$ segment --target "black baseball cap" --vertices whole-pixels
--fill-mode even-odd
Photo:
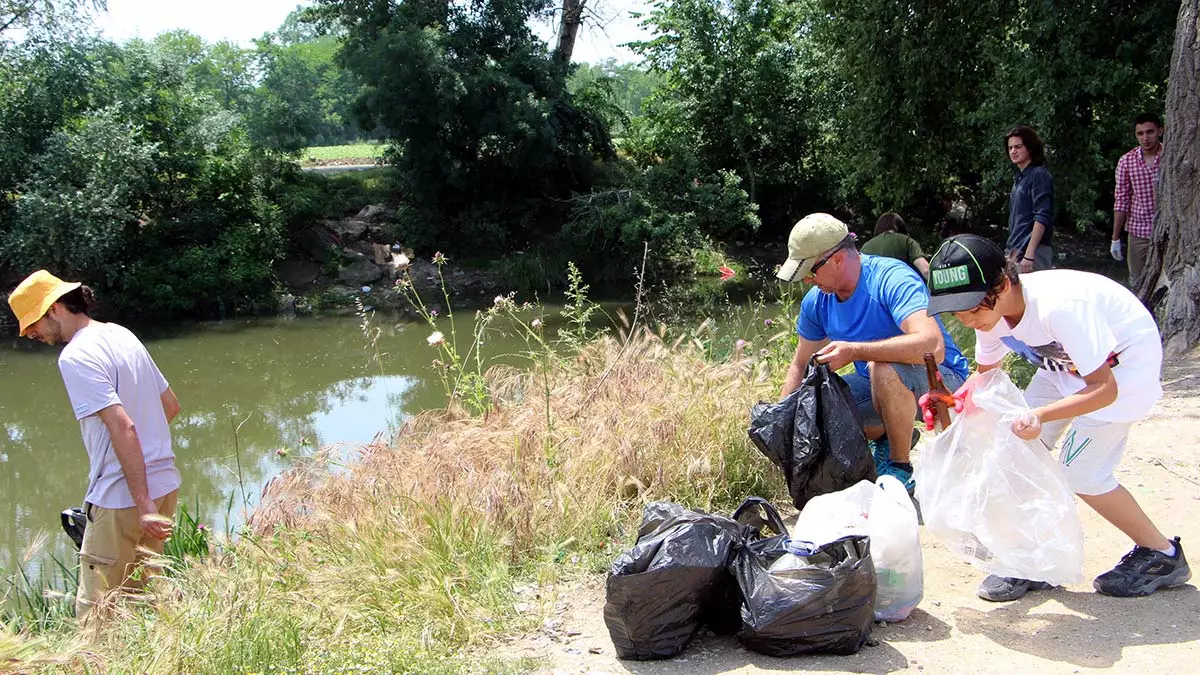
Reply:
[[[1001,247],[990,240],[974,234],[962,234],[946,239],[937,250],[930,261],[929,291],[931,296],[927,312],[931,317],[941,313],[971,310],[981,303],[992,284],[1005,270],[1007,260]]]

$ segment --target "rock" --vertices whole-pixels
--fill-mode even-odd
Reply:
[[[287,316],[295,314],[297,301],[295,296],[290,293],[286,293],[279,297],[278,309],[281,314]]]
[[[301,288],[311,285],[319,276],[322,269],[321,265],[311,261],[301,260],[286,260],[278,265],[277,275],[281,283],[293,289]]]
[[[355,217],[356,220],[366,221],[378,223],[391,219],[392,211],[382,204],[373,204],[364,207]]]
[[[318,262],[324,262],[329,259],[332,250],[339,246],[338,239],[325,227],[318,225],[310,228],[301,234],[298,240],[298,246],[314,260]]]
[[[342,239],[343,244],[347,245],[362,238],[366,233],[371,223],[359,220],[340,220],[338,221],[326,221],[326,226],[334,233]]]
[[[373,244],[367,241],[356,241],[348,244],[347,248],[357,252],[370,259],[374,260],[375,256]],[[377,261],[376,264],[380,264]]]
[[[365,285],[375,281],[382,277],[383,273],[379,266],[364,257],[339,268],[338,274],[339,280],[350,285],[359,286]]]
[[[351,247],[343,247],[341,250],[341,257],[344,263],[351,263],[366,259],[367,255],[363,252]]]

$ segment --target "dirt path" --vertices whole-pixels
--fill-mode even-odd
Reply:
[[[1091,578],[1109,569],[1130,547],[1128,539],[1080,503],[1086,538],[1085,583],[1029,595],[1015,603],[993,604],[976,598],[975,589],[984,574],[956,558],[922,531],[925,572],[925,598],[910,618],[901,624],[877,625],[867,646],[855,656],[812,656],[778,659],[743,650],[734,638],[701,633],[678,658],[655,663],[617,660],[602,617],[604,598],[603,576],[596,576],[559,595],[562,610],[541,633],[520,639],[512,647],[521,655],[545,658],[544,673],[635,673],[639,674],[809,672],[891,673],[1083,673],[1102,669],[1122,673],[1188,673],[1200,671],[1200,567],[1191,584],[1138,599],[1109,598],[1092,592]],[[1168,536],[1181,535],[1195,569],[1200,561],[1200,360],[1194,359],[1168,368],[1164,380],[1167,393],[1149,418],[1136,426],[1118,476]]]

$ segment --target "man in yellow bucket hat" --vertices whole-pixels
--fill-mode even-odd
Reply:
[[[91,466],[84,507],[88,520],[80,552],[80,567],[76,614],[82,624],[110,590],[142,588],[146,579],[159,573],[152,560],[162,553],[165,540],[170,536],[181,478],[174,461],[169,423],[180,411],[177,398],[143,344],[124,326],[92,320],[88,313],[95,301],[91,289],[78,282],[65,282],[45,270],[38,270],[21,282],[7,300],[19,323],[20,335],[52,345],[65,344],[57,362],[78,422]]]

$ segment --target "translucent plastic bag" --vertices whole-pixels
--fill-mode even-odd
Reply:
[[[916,510],[903,485],[893,476],[882,476],[874,483],[863,481],[845,490],[816,497],[808,502],[791,531],[792,541],[804,541],[819,545],[852,535],[868,535],[877,579],[877,591],[874,612],[875,620],[894,622],[906,619],[923,597],[923,566]]]
[[[975,409],[960,416],[924,450],[916,467],[916,492],[928,531],[952,551],[991,574],[1063,584],[1082,581],[1083,535],[1074,498],[1056,460],[1040,441],[1024,441],[1011,432],[1012,421],[1030,413],[1022,394],[1003,371],[996,369],[985,374],[972,395]]]

